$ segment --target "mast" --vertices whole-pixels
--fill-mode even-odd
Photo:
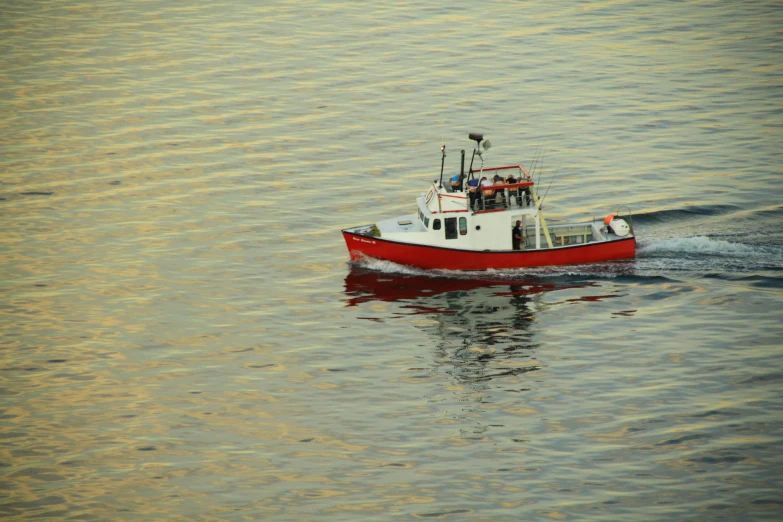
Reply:
[[[469,173],[473,174],[473,169],[472,169],[475,156],[478,150],[479,150],[480,144],[483,139],[483,134],[477,133],[469,133],[469,138],[476,141],[477,143],[476,149],[474,149],[472,154],[470,166]]]
[[[445,150],[446,147],[444,143],[441,148],[442,154],[442,162],[440,176],[439,187],[441,188],[443,187],[442,182],[445,160],[446,155]]]

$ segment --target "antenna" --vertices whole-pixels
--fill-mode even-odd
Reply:
[[[445,151],[446,147],[443,143],[441,147],[442,157],[442,161],[440,177],[439,186],[441,188],[443,187],[442,182],[445,160],[446,155]]]
[[[546,190],[544,195],[540,200],[539,205],[541,205],[546,197],[551,186],[558,173],[559,173],[560,167],[562,164],[562,159],[555,172],[555,173],[550,181],[550,183]]]

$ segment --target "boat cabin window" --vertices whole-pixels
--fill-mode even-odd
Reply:
[[[420,220],[423,224],[425,228],[429,228],[429,223],[430,219],[429,216],[425,216],[425,215],[421,209],[418,210],[418,215]]]
[[[467,219],[464,217],[460,217],[459,220],[459,231],[460,235],[466,235],[468,230],[467,223]]]
[[[455,217],[453,218],[445,218],[445,237],[448,241],[448,239],[457,239],[458,235],[457,230],[457,218]]]
[[[433,222],[433,230],[440,230],[441,228],[441,220],[439,219],[434,219]]]

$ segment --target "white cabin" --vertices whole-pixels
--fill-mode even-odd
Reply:
[[[478,251],[489,250],[512,250],[512,230],[517,220],[521,220],[526,239],[524,248],[540,248],[548,242],[541,215],[537,204],[538,198],[528,173],[520,166],[484,170],[477,175],[508,168],[519,169],[519,183],[492,186],[493,196],[483,196],[471,209],[469,192],[454,191],[449,187],[433,184],[428,192],[417,197],[417,213],[376,222],[382,238],[410,243]],[[515,195],[517,190],[529,188],[533,199]],[[581,235],[591,235],[593,230],[581,231]]]

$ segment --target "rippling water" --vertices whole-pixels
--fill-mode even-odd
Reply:
[[[0,210],[2,214],[0,479],[2,515],[16,519],[173,520],[412,520],[638,519],[777,520],[783,516],[782,487],[783,192],[781,185],[783,114],[783,18],[777,2],[564,2],[414,3],[246,2],[182,4],[162,1],[88,3],[43,1],[9,3],[0,15]],[[471,273],[419,272],[379,261],[351,267],[339,229],[409,212],[416,197],[440,171],[440,144],[447,144],[447,171],[456,171],[469,131],[483,131],[494,143],[486,163],[535,165],[550,221],[601,216],[623,204],[632,207],[639,242],[636,261],[535,270]]]

